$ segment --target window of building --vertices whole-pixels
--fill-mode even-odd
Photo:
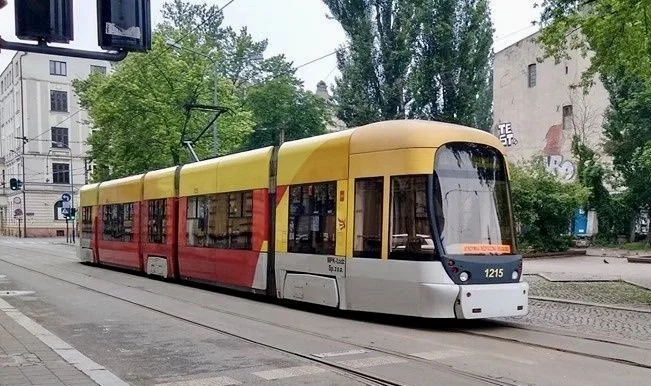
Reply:
[[[63,206],[61,199],[54,204],[54,220],[64,220],[65,218],[62,212]]]
[[[563,117],[562,115],[563,129],[567,129],[571,128],[572,124],[573,114],[573,109],[572,105],[564,105],[562,111]]]
[[[97,73],[106,74],[106,67],[104,66],[91,65],[90,68],[91,73]]]
[[[166,199],[160,199],[158,200],[150,200],[148,206],[148,241],[151,243],[157,243],[162,244],[166,242]]]
[[[536,86],[536,64],[534,63],[535,64],[530,64],[528,67],[528,88],[532,88]]]
[[[187,227],[187,239],[190,246],[208,247],[224,249],[252,249],[252,231],[253,203],[251,190],[243,192],[234,192],[200,196],[188,197]]]
[[[67,100],[67,92],[65,91],[51,90],[50,95],[51,93],[51,111],[55,111],[66,112],[68,111]]]
[[[67,148],[69,145],[68,132],[68,128],[56,127],[51,127],[51,133],[52,147],[59,148]]]
[[[390,220],[391,234],[389,258],[400,260],[430,260],[435,252],[428,215],[426,195],[427,177],[423,175],[416,175],[412,176],[400,176],[391,178],[391,205]]]
[[[382,228],[383,202],[383,177],[369,178],[355,180],[355,207],[354,230],[355,235],[353,253],[353,257],[377,258],[381,258]]]
[[[52,179],[54,184],[70,184],[70,168],[69,164],[63,163],[53,163],[52,165],[53,177]]]
[[[66,62],[59,61],[55,61],[51,60],[50,62],[49,60],[50,73],[51,75],[66,76],[67,74],[67,66]]]
[[[88,206],[81,208],[81,234],[82,238],[87,239],[91,239],[93,229],[92,228],[93,224],[92,217],[92,207]]]
[[[294,252],[314,254],[335,254],[336,191],[336,182],[323,183],[293,186],[290,187],[288,247],[288,252]]]
[[[113,241],[128,242],[133,241],[133,227],[134,203],[127,203],[125,204],[116,204],[103,206],[103,223],[104,227],[102,236],[103,240]]]

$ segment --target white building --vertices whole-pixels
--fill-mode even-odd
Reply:
[[[602,155],[602,125],[605,111],[609,104],[608,95],[598,78],[585,96],[583,90],[571,87],[580,83],[581,74],[589,67],[589,60],[584,58],[577,52],[571,53],[571,60],[554,61],[553,57],[539,62],[543,55],[543,49],[534,41],[539,34],[534,34],[496,53],[494,60],[494,134],[500,138],[505,146],[510,159],[516,162],[529,160],[536,156],[543,156],[548,170],[564,180],[574,180],[576,173],[576,163],[571,152],[571,144],[573,135],[577,134]]]
[[[17,235],[26,228],[26,237],[53,236],[64,236],[67,223],[61,213],[61,194],[77,190],[87,181],[90,171],[85,158],[87,147],[85,142],[89,134],[88,116],[80,107],[72,86],[73,79],[84,79],[93,71],[105,73],[110,69],[111,62],[96,60],[18,52],[0,76],[0,163],[2,167],[2,194],[0,200],[0,231],[4,234]],[[10,178],[22,179],[24,191],[10,189]],[[26,139],[23,154],[23,138]]]

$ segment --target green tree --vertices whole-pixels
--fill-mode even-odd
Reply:
[[[219,138],[218,154],[227,154],[252,146],[261,146],[273,143],[272,139],[261,137],[258,127],[280,128],[281,124],[288,125],[287,130],[289,139],[323,132],[326,112],[321,104],[302,88],[302,84],[294,75],[294,70],[282,55],[264,58],[267,42],[254,40],[244,27],[238,32],[221,26],[224,17],[218,7],[176,0],[163,6],[164,21],[157,27],[151,51],[145,54],[131,54],[108,75],[93,74],[87,79],[75,82],[75,89],[80,99],[81,106],[88,111],[94,129],[88,141],[91,146],[90,155],[96,165],[92,179],[98,181],[135,174],[190,161],[188,154],[182,145],[182,141],[196,139],[211,120],[213,113],[208,111],[189,110],[189,105],[212,105],[215,80],[219,106],[227,110],[218,118]],[[210,135],[204,135],[194,146],[201,159],[211,155],[212,140]],[[283,97],[282,102],[270,109],[274,97]]]
[[[630,76],[647,80],[651,80],[651,38],[649,13],[650,3],[645,0],[542,0],[539,5],[543,8],[540,22],[543,28],[539,39],[545,48],[547,55],[557,58],[567,57],[572,50],[576,50],[585,56],[590,55],[590,66],[584,75],[584,82],[589,85],[596,74],[609,75],[622,71]]]
[[[521,252],[530,251],[544,252],[549,251],[561,251],[569,248],[571,239],[568,234],[575,209],[583,206],[587,201],[589,194],[589,190],[578,183],[572,183],[562,182],[546,171],[542,159],[538,159],[522,166],[510,165],[510,175],[514,215],[519,229],[518,236],[519,248]]]
[[[285,77],[279,77],[254,86],[247,90],[245,105],[253,114],[256,130],[250,135],[245,148],[252,149],[270,145],[278,145],[281,130],[283,130],[285,140],[293,140],[326,133],[326,123],[331,113],[322,98],[295,85],[293,78]]]
[[[89,155],[96,164],[93,180],[103,180],[130,175],[185,162],[189,159],[182,146],[182,140],[195,138],[210,120],[210,113],[188,112],[186,105],[196,103],[210,104],[212,82],[208,81],[207,67],[183,53],[176,53],[165,47],[162,36],[156,34],[151,52],[147,54],[131,54],[120,64],[112,75],[93,74],[88,79],[75,82],[75,88],[80,100],[81,107],[87,110],[95,128],[88,140],[91,146]],[[220,118],[220,150],[223,154],[239,147],[253,126],[251,113],[242,108],[231,83],[222,79],[218,85],[219,104],[229,110]],[[197,152],[203,156],[210,154],[210,137],[204,137],[196,146]]]
[[[338,106],[338,116],[351,127],[381,120],[405,118],[405,116],[459,123],[489,129],[492,121],[492,82],[490,65],[492,38],[490,16],[486,0],[375,0],[371,1],[353,0],[324,0],[334,18],[339,21],[348,38],[347,46],[339,50],[337,56],[341,77],[336,79],[335,100]]]
[[[408,93],[413,96],[412,117],[463,124],[488,130],[492,127],[492,26],[488,2],[484,0],[425,0],[419,8],[417,24],[421,30],[414,51],[414,67],[411,73]]]

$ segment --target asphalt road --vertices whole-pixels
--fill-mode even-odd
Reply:
[[[83,265],[75,261],[73,248],[5,239],[0,244],[0,278],[0,290],[27,290],[35,293],[3,299],[90,358],[130,384],[149,385],[177,382],[181,384],[300,384],[319,385],[372,384],[379,378],[407,385],[560,385],[646,384],[651,372],[651,347],[645,342],[621,344],[560,334],[564,331],[531,331],[490,322],[457,323],[371,315],[329,312],[313,308],[273,304],[257,298],[155,280],[122,272]]]

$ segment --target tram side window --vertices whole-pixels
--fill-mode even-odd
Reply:
[[[152,200],[148,202],[148,239],[149,243],[158,243],[162,244],[166,242],[166,199],[160,199],[158,200]]]
[[[133,219],[134,203],[128,203],[126,204],[119,204],[107,205],[103,207],[103,221],[104,225],[103,238],[105,240],[126,242],[133,241]]]
[[[212,238],[208,236],[208,224],[211,208],[215,209],[216,195],[205,195],[201,196],[188,197],[187,229],[188,246],[210,247],[213,246]]]
[[[412,176],[399,176],[391,178],[391,206],[390,219],[391,233],[389,258],[399,260],[432,260],[435,250],[429,223],[426,200],[427,176],[421,175]]]
[[[252,248],[251,243],[253,226],[252,222],[253,216],[253,206],[252,191],[242,192],[228,193],[223,195],[228,197],[229,206],[228,217],[228,231],[227,229],[228,248],[233,249],[242,249],[247,250]]]
[[[382,228],[383,204],[383,177],[377,178],[371,178],[357,179],[355,183],[355,207],[354,230],[355,237],[354,241],[353,256],[367,258],[381,258]]]
[[[335,254],[336,189],[336,182],[322,183],[291,186],[290,191],[289,213],[288,252],[294,252],[312,254]]]
[[[82,207],[81,216],[82,234],[82,238],[86,239],[90,239],[93,231],[92,226],[92,207],[88,206],[84,206],[86,207]]]
[[[218,248],[223,249],[251,249],[251,243],[253,226],[252,221],[253,214],[252,205],[252,191],[247,191],[188,197],[187,231],[188,245],[193,246]]]

